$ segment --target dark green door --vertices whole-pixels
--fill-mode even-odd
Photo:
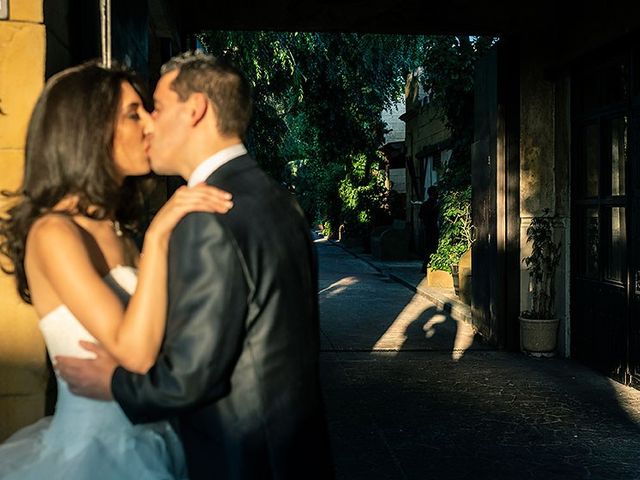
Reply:
[[[572,85],[572,127],[573,133],[572,191],[571,340],[573,357],[625,383],[630,383],[632,374],[638,367],[632,345],[638,341],[637,301],[639,297],[634,294],[632,286],[638,254],[633,246],[638,245],[638,215],[640,211],[637,207],[638,190],[634,165],[638,160],[635,144],[638,133],[637,116],[633,106],[633,57],[630,50],[601,62],[588,61],[588,67],[574,73]]]

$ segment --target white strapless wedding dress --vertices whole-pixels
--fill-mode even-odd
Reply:
[[[57,377],[58,393],[55,416],[45,418],[19,431],[0,446],[0,480],[171,480],[187,478],[184,456],[178,437],[167,422],[139,425],[132,425],[116,402],[107,402],[92,400],[72,394],[63,380]],[[50,357],[61,355],[81,357],[91,357],[91,353],[84,350],[78,345],[79,340],[96,341],[65,305],[61,305],[40,320],[40,325]],[[134,268],[118,266],[105,277],[105,281],[125,303],[135,289],[137,278]]]

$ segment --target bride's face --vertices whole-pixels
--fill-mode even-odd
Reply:
[[[152,121],[149,114],[144,108],[141,98],[129,82],[122,82],[121,98],[116,120],[113,150],[114,162],[116,171],[120,177],[145,175],[150,172],[150,166],[148,154],[149,143],[147,137],[152,128]]]

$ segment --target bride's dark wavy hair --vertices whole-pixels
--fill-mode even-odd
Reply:
[[[64,213],[71,215],[78,214],[97,219],[114,218],[130,233],[135,233],[141,213],[142,201],[140,182],[131,177],[126,179],[124,185],[119,182],[113,159],[113,144],[123,82],[129,82],[148,106],[148,99],[141,81],[133,72],[120,66],[105,68],[95,60],[62,71],[48,80],[33,110],[28,127],[22,185],[17,191],[1,191],[2,195],[10,202],[9,207],[0,217],[0,252],[10,260],[11,266],[4,262],[0,267],[6,274],[15,274],[18,293],[25,302],[32,303],[24,265],[26,238],[35,220],[51,211],[67,195],[78,195],[79,201],[74,210]]]

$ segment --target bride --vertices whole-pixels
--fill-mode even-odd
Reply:
[[[145,373],[153,363],[163,340],[165,322],[168,242],[171,231],[183,216],[196,210],[223,213],[233,206],[228,193],[203,185],[192,188],[182,187],[157,213],[146,232],[140,256],[132,239],[136,227],[137,201],[140,196],[132,177],[150,173],[146,137],[154,127],[143,103],[139,80],[128,71],[116,67],[107,69],[93,61],[55,75],[47,83],[33,111],[28,130],[23,183],[7,213],[0,220],[1,252],[10,259],[20,296],[36,310],[49,355],[90,356],[79,345],[80,340],[100,342],[118,362],[130,371]],[[23,429],[0,445],[0,479],[170,479],[187,478],[181,444],[168,422],[133,426],[115,402],[102,402],[73,395],[59,378],[56,414]]]

